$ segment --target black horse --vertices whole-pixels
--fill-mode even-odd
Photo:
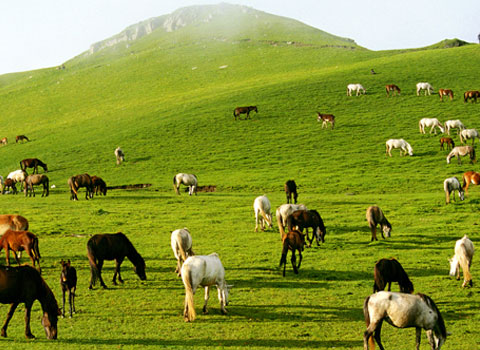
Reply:
[[[69,295],[70,317],[73,317],[73,313],[76,313],[75,306],[75,296],[77,281],[77,275],[76,270],[71,264],[70,260],[66,261],[62,260],[61,261],[62,268],[60,281],[62,292],[63,300],[62,317],[65,317],[65,295],[67,291]]]
[[[297,204],[297,200],[298,196],[297,191],[297,186],[294,180],[289,180],[285,183],[284,187],[286,195],[287,203],[292,203],[292,196],[293,194],[293,199],[295,204]]]
[[[413,293],[414,287],[407,274],[400,263],[396,259],[393,258],[389,259],[381,259],[375,264],[374,271],[374,281],[373,293],[384,290],[388,282],[388,291],[391,291],[391,282],[398,282],[401,292],[406,293]]]

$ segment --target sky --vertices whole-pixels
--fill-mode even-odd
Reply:
[[[149,18],[171,13],[179,8],[193,5],[216,4],[222,1],[197,0],[0,0],[0,74],[57,66],[89,49],[90,45],[120,32],[128,26]],[[371,50],[383,50],[424,47],[448,38],[457,38],[470,42],[478,43],[477,37],[480,32],[480,8],[478,0],[335,0],[230,0],[225,2],[249,6],[268,13],[293,18],[334,35],[353,39],[359,45]]]

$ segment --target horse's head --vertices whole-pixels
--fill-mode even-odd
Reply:
[[[383,225],[383,232],[386,238],[390,238],[391,236],[391,228],[392,230],[391,226],[385,225]]]
[[[461,187],[460,187],[459,191],[458,191],[461,202],[462,201],[465,199],[464,194],[464,192]]]
[[[41,321],[45,331],[47,338],[51,340],[56,340],[57,338],[57,327],[58,317],[61,313],[60,308],[59,310],[57,306],[57,309],[52,312],[44,312],[44,314]]]
[[[135,265],[134,266],[134,271],[139,277],[141,281],[146,280],[145,265],[143,258],[141,258],[141,260]]]
[[[233,288],[233,285],[230,285],[226,284],[224,288],[218,288],[218,297],[220,301],[223,300],[226,307],[229,303],[229,297],[230,289]]]

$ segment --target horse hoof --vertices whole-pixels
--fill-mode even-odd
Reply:
[[[34,335],[30,333],[31,334],[26,334],[26,338],[29,339],[33,339],[36,337]]]

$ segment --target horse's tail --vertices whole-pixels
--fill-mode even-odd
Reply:
[[[192,286],[190,266],[187,264],[182,265],[182,271],[181,275],[185,288],[185,299],[184,318],[185,322],[192,322],[196,319],[196,314],[194,306],[194,295]]]
[[[368,304],[370,299],[370,296],[368,296],[365,300],[364,302],[363,309],[364,316],[367,328],[370,326],[370,317],[368,308]],[[375,344],[374,339],[372,334],[368,339],[369,348],[370,350],[374,350],[375,348]]]
[[[40,255],[38,239],[39,238],[35,237],[33,239],[33,252],[38,261],[40,258],[41,260],[41,255]]]
[[[282,237],[286,234],[284,230],[282,219],[281,213],[280,212],[278,207],[276,213],[277,222],[281,236]]]
[[[472,147],[470,155],[470,160],[471,158],[472,163],[476,161],[476,153],[474,148]]]
[[[184,261],[184,263],[187,258],[187,254],[182,243],[183,243],[181,237],[180,238],[180,243],[178,240],[176,243],[178,250],[183,261]]]
[[[95,284],[100,275],[97,265],[93,249],[93,243],[90,241],[88,241],[87,246],[87,254],[89,261],[91,272],[91,277],[90,288]]]
[[[420,120],[419,123],[419,129],[420,133],[423,133],[422,126],[422,124]]]
[[[173,179],[173,186],[176,194],[179,194],[179,191],[177,185],[177,176],[174,176]]]
[[[471,259],[468,258],[468,254],[466,250],[465,245],[461,245],[460,247],[461,251],[461,254],[457,254],[458,260],[461,267],[463,271],[464,278],[464,282],[463,286],[465,286],[470,283],[472,279],[471,275],[470,270]]]
[[[467,183],[468,182],[470,182],[469,178],[467,181],[467,177],[465,172],[462,177],[463,182],[462,184],[462,188],[465,190]]]

